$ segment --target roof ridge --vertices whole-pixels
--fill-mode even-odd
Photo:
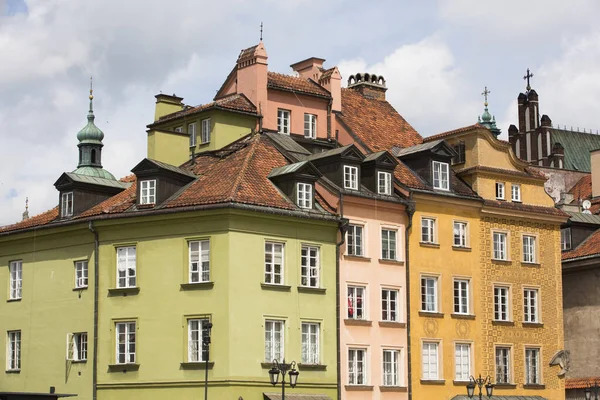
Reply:
[[[244,181],[246,171],[249,164],[255,153],[256,147],[259,140],[255,139],[260,137],[258,135],[250,139],[253,141],[250,144],[251,148],[245,159],[243,164],[234,183],[231,195],[230,196],[230,200],[235,202],[238,194],[241,189],[242,182]]]

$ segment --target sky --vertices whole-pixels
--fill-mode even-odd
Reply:
[[[326,58],[325,67],[338,66],[344,82],[351,73],[368,72],[383,75],[388,85],[387,99],[424,137],[475,123],[483,110],[483,88],[488,86],[490,109],[505,137],[509,124],[516,124],[516,98],[525,88],[524,76],[528,67],[533,71],[532,86],[539,94],[541,114],[548,114],[555,125],[600,130],[600,67],[600,24],[596,23],[600,8],[598,0],[436,0],[374,0],[370,1],[338,0],[222,0],[217,2],[173,0],[0,0],[0,226],[19,221],[28,196],[30,216],[40,213],[58,204],[58,193],[53,185],[62,173],[77,168],[77,133],[86,123],[90,75],[94,78],[94,105],[97,124],[104,132],[103,166],[117,177],[125,176],[146,154],[146,125],[153,122],[155,95],[161,92],[182,96],[186,105],[209,103],[233,66],[240,50],[258,43],[260,22],[264,22],[264,43],[271,72],[291,73],[290,64],[312,56]]]

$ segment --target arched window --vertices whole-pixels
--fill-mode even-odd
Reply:
[[[542,139],[543,141],[542,134],[543,133],[539,133],[538,138],[538,151],[537,158],[538,160],[542,160],[543,156],[542,151],[543,153]]]
[[[525,131],[528,132],[530,131],[530,110],[528,106],[525,110]]]

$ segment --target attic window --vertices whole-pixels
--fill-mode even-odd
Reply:
[[[297,203],[300,208],[307,209],[312,209],[312,185],[305,183],[297,183]]]
[[[61,197],[62,197],[61,202],[61,216],[64,217],[69,217],[73,215],[73,192],[69,192],[67,193],[63,193]]]
[[[377,188],[378,194],[389,195],[391,195],[391,173],[378,171],[378,184]]]
[[[449,167],[448,163],[433,161],[433,185],[435,189],[449,190]]]
[[[358,190],[358,169],[357,167],[345,165],[344,168],[344,189]]]
[[[155,204],[156,200],[156,180],[145,180],[141,182],[140,195],[140,204]]]
[[[464,141],[460,141],[460,142],[454,145],[453,148],[457,154],[456,156],[452,158],[452,163],[453,165],[463,163],[465,162],[465,143]]]
[[[183,131],[183,126],[179,126],[174,128],[174,132],[182,133]]]

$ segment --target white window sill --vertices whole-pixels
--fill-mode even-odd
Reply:
[[[20,298],[11,298],[7,299],[7,302],[20,302],[22,299],[22,297],[18,297]]]

